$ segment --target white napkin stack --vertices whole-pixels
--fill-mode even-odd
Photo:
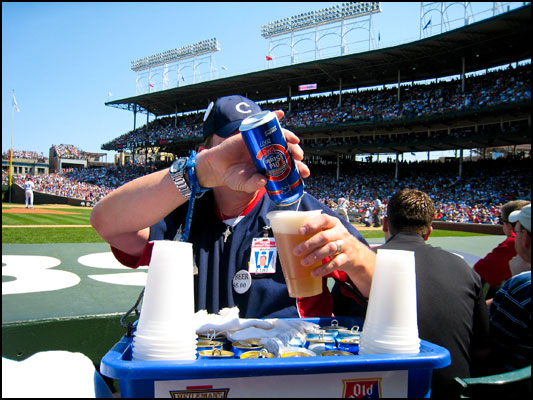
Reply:
[[[196,333],[199,335],[211,334],[215,333],[217,337],[224,336],[233,341],[238,341],[250,339],[258,340],[270,353],[277,354],[285,347],[289,347],[289,341],[294,338],[298,338],[304,342],[306,338],[307,333],[318,333],[320,326],[307,321],[299,320],[267,319],[247,319],[239,318],[239,310],[237,306],[232,308],[224,308],[217,314],[208,314],[206,310],[201,310],[195,313],[195,319]]]

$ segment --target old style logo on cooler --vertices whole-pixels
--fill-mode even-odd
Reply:
[[[374,379],[365,379],[343,380],[343,398],[381,398],[381,378],[376,378]]]

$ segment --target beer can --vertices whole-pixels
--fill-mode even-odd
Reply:
[[[359,346],[360,342],[359,338],[343,338],[338,340],[338,344],[337,345],[339,350],[346,351],[354,354],[355,355],[359,354]]]
[[[234,354],[232,352],[224,350],[214,349],[216,350],[208,350],[200,351],[198,354],[198,358],[201,359],[230,359],[234,358]]]
[[[313,351],[316,355],[320,355],[322,352],[330,350],[337,350],[337,345],[334,339],[309,339],[306,343],[306,348],[309,350]]]
[[[304,195],[304,185],[294,161],[291,155],[276,114],[270,111],[264,111],[244,119],[239,128],[258,172],[266,176],[268,180],[266,186],[267,192],[272,200],[279,206],[287,206],[296,202]]]
[[[296,348],[294,349],[289,349],[281,354],[281,358],[305,357],[312,357],[317,355],[313,352],[307,349],[303,348]]]
[[[265,349],[263,349],[259,351],[247,351],[241,354],[240,357],[242,359],[246,359],[265,358],[275,358],[275,354],[270,353]]]
[[[259,341],[251,340],[244,340],[242,341],[238,341],[234,342],[231,350],[234,354],[235,359],[236,358],[241,358],[241,355],[246,352],[251,351],[259,351],[261,350],[265,347],[258,342]]]
[[[197,353],[198,352],[206,350],[214,350],[216,349],[223,350],[223,343],[218,341],[201,341],[196,344]]]
[[[339,329],[338,335],[337,337],[338,339],[347,337],[360,338],[361,334],[361,331],[359,326],[358,325],[354,325],[351,329]]]
[[[337,320],[335,319],[333,319],[330,326],[325,326],[320,329],[326,333],[334,334],[336,337],[340,330],[346,329],[346,327],[340,326]]]
[[[355,354],[346,351],[336,350],[327,350],[329,351],[324,351],[319,355],[322,356],[348,356],[353,355]]]

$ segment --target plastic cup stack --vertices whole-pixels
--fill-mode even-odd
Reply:
[[[194,316],[194,291],[192,243],[171,241],[154,241],[144,294],[141,312],[133,341],[132,360],[137,361],[178,360],[196,360],[196,335],[195,328],[192,323]]]
[[[418,334],[415,262],[414,252],[398,250],[387,250],[383,249],[377,251],[376,264],[371,286],[367,311],[361,335],[359,354],[419,353],[420,347],[420,340]]]

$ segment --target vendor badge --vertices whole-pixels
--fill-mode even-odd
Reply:
[[[270,237],[263,237],[261,238],[254,238],[252,243],[249,267],[249,272],[252,274],[263,274],[267,273],[272,274],[276,272],[277,246],[274,238]]]

